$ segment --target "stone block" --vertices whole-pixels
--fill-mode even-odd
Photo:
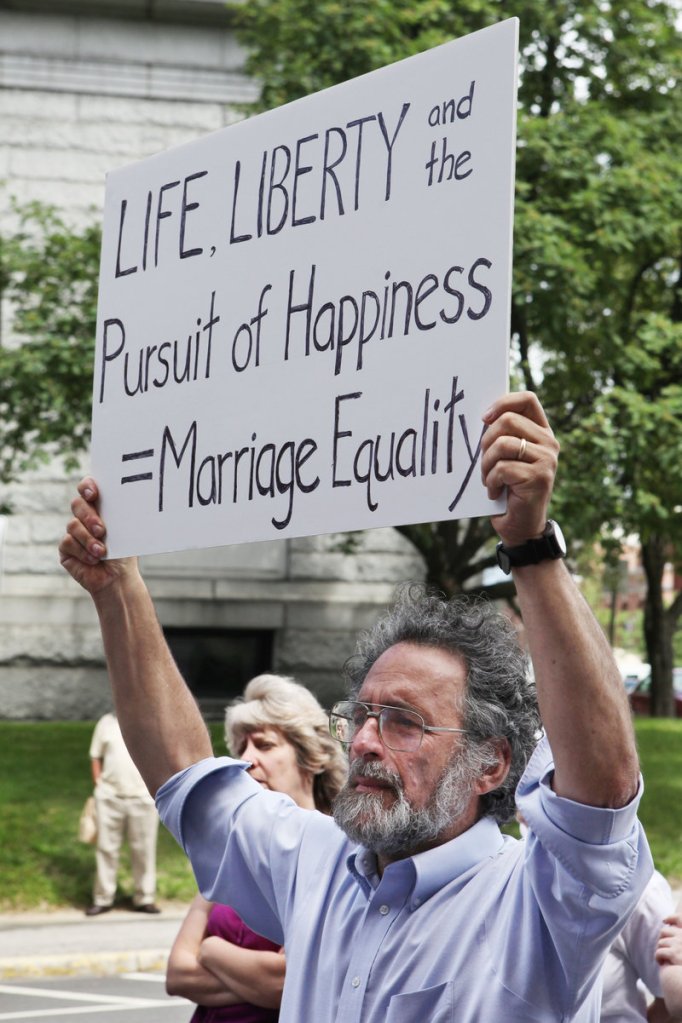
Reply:
[[[278,662],[289,666],[295,674],[303,670],[311,671],[320,669],[339,672],[346,659],[354,653],[356,637],[354,632],[339,631],[295,630],[290,629],[278,638],[277,650]]]
[[[70,514],[67,507],[66,512],[33,516],[30,524],[31,528],[31,541],[37,544],[49,544],[55,549],[65,530],[66,522]]]
[[[273,603],[242,602],[238,603],[209,600],[198,601],[190,598],[170,600],[155,598],[155,603],[159,620],[163,626],[191,628],[246,629],[258,629],[275,630],[282,627],[284,615],[281,605]]]
[[[53,150],[29,148],[15,148],[12,152],[10,163],[10,175],[29,180],[48,180],[66,182],[90,183],[103,181],[107,172],[111,169],[111,160],[108,155],[97,152],[74,152],[70,150]]]
[[[6,496],[15,513],[9,517],[12,522],[21,515],[47,514],[62,515],[64,525],[70,516],[70,503],[76,492],[76,485],[80,475],[68,477],[61,473],[55,477],[55,470],[59,464],[54,464],[49,467],[45,467],[42,473],[34,472],[25,474],[20,482],[8,488]]]
[[[171,606],[173,602],[194,601],[204,607],[215,598],[214,586],[211,580],[203,580],[198,578],[169,576],[168,578],[151,578],[147,580],[150,593],[155,603],[160,604],[163,600]]]
[[[0,704],[3,720],[95,720],[111,708],[111,699],[107,673],[104,667],[97,668],[49,667],[31,664],[25,665],[3,666],[0,676]],[[87,758],[87,748],[83,754]]]
[[[150,580],[157,577],[177,576],[224,579],[228,577],[239,578],[283,578],[286,571],[286,544],[279,541],[268,541],[260,543],[244,544],[176,552],[160,555],[145,556],[140,563],[146,579]]]
[[[99,634],[98,619],[92,600],[68,577],[66,573],[62,572],[64,582],[68,584],[68,590],[61,592],[53,579],[49,592],[40,593],[36,591],[26,593],[0,594],[0,623],[19,628],[36,627],[65,628],[84,627]],[[0,648],[0,659],[5,652]],[[57,577],[57,582],[61,582],[61,577]]]
[[[12,175],[7,182],[7,191],[21,204],[36,201],[63,209],[68,209],[70,222],[75,223],[85,223],[92,222],[93,216],[101,217],[104,201],[104,178],[99,182],[85,183],[69,182],[62,180],[23,179]]]
[[[162,127],[146,127],[140,123],[114,122],[79,122],[74,133],[77,141],[73,149],[97,151],[106,155],[111,169],[128,162],[135,161],[166,149],[188,139],[185,131]]]
[[[296,538],[291,541],[292,549],[298,553],[319,552],[358,554],[368,552],[375,553],[400,554],[413,557],[415,553],[414,545],[395,529],[388,527],[382,527],[347,533],[340,532],[308,537]]]
[[[44,56],[55,52],[65,55],[75,55],[77,42],[77,24],[74,18],[51,16],[47,14],[38,15],[16,11],[0,11],[0,32],[1,48],[4,53],[29,54]]]
[[[295,631],[303,630],[324,631],[342,630],[354,635],[367,628],[378,618],[390,601],[390,592],[386,591],[386,602],[367,604],[356,602],[335,602],[329,601],[313,603],[291,602],[287,603],[285,609],[285,629]]]
[[[99,641],[99,634],[96,628],[91,630],[61,627],[39,622],[28,622],[16,624],[0,624],[0,662],[3,666],[17,662],[36,663],[47,665],[56,664],[73,664],[83,659],[100,661],[104,660],[100,643],[95,655],[84,658],[84,651],[92,651],[97,648],[92,638],[96,635]]]
[[[104,23],[99,19],[80,18],[76,54],[81,59],[100,58],[105,61],[135,62],[147,65],[164,64],[200,68],[221,68],[225,53],[222,40],[225,31],[215,27],[210,31],[189,25],[175,25],[156,22],[125,22],[117,19]],[[108,28],[102,32],[103,23]]]
[[[7,546],[3,553],[3,571],[9,575],[17,573],[26,573],[51,574],[55,569],[58,559],[56,547],[45,545],[26,545],[19,547]]]
[[[396,553],[402,553],[406,555],[413,555],[415,550],[414,545],[404,536],[392,527],[388,528],[369,529],[362,532],[366,545],[366,549],[377,552]]]
[[[84,148],[82,132],[77,131],[75,122],[53,121],[45,123],[34,118],[22,120],[11,118],[4,111],[0,111],[0,124],[2,124],[2,141],[7,150],[0,150],[0,152],[6,152],[19,146],[29,149],[45,148],[49,151],[66,149],[77,150]]]
[[[291,553],[290,568],[292,578],[335,579],[357,582],[387,582],[396,584],[411,579],[422,579],[424,574],[424,566],[418,555],[406,557],[367,553],[354,555],[326,552],[315,554]]]
[[[32,521],[28,516],[22,515],[15,514],[4,517],[4,541],[6,545],[18,546],[29,543],[32,537]]]
[[[304,553],[292,551],[290,559],[290,570],[293,577],[300,580],[305,579],[355,581],[357,577],[357,571],[350,558],[342,554],[327,552],[312,552]]]
[[[356,532],[336,532],[296,538],[291,540],[292,551],[299,553],[320,553],[324,552],[339,553],[344,553],[351,550],[356,551],[367,549],[367,543],[364,531]]]
[[[174,102],[135,100],[125,97],[94,95],[84,95],[77,98],[77,112],[79,121],[99,124],[118,123],[139,124],[143,126],[163,126],[175,129],[187,129],[191,137],[215,130],[222,126],[222,112],[220,103],[207,103],[180,101]]]
[[[55,123],[74,122],[77,116],[77,96],[65,93],[58,93],[40,89],[28,91],[24,89],[7,87],[2,90],[2,106],[0,110],[0,118],[4,121],[16,121],[20,123],[28,123],[35,121]]]
[[[14,547],[32,543],[43,544],[50,544],[56,549],[57,543],[64,531],[68,514],[68,510],[61,515],[15,514],[5,517],[5,543]]]

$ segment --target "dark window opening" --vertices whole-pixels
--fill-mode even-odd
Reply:
[[[226,704],[240,695],[247,681],[255,675],[272,670],[273,632],[266,630],[239,630],[166,627],[164,632],[170,648],[181,672],[207,720],[222,720]]]

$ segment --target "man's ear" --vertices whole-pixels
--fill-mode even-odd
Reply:
[[[502,737],[489,740],[489,744],[496,756],[496,762],[485,770],[476,783],[476,793],[481,796],[501,786],[508,775],[511,764],[511,750],[508,740]]]

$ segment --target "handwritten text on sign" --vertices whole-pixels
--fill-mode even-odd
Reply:
[[[93,472],[100,483],[112,557],[497,512],[481,485],[479,463],[483,410],[507,388],[517,24],[514,19],[116,172],[107,181],[93,403]]]

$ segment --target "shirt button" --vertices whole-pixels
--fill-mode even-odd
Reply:
[[[357,976],[352,979],[352,986],[355,988],[359,987],[361,982],[360,977]]]
[[[385,915],[389,913],[389,906],[385,904],[384,904],[380,906],[379,911],[381,915]]]

